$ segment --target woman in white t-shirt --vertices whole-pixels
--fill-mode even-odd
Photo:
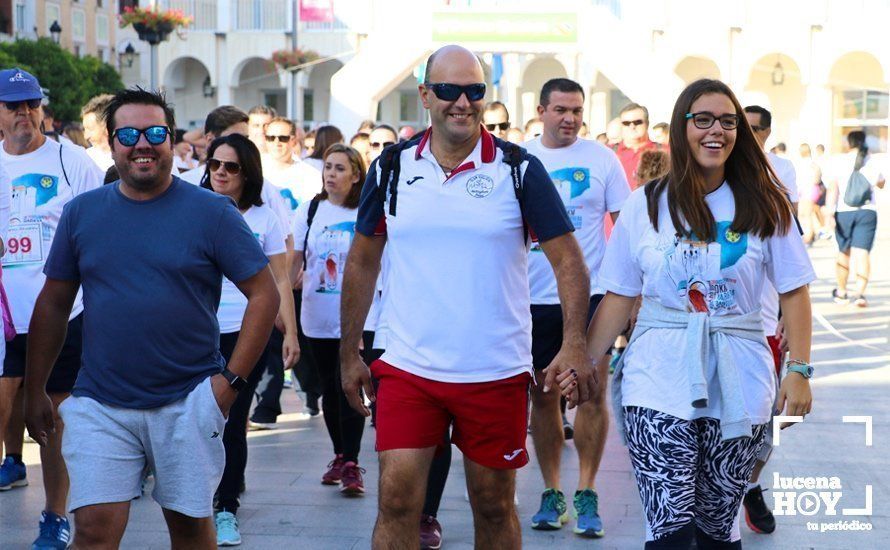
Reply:
[[[612,385],[617,429],[628,445],[646,516],[647,548],[689,548],[696,539],[700,548],[726,547],[741,538],[735,519],[774,407],[775,389],[773,362],[763,331],[760,309],[762,287],[768,278],[780,293],[790,354],[776,407],[793,416],[810,412],[809,368],[811,317],[807,285],[815,276],[792,217],[791,207],[730,88],[717,80],[699,80],[689,85],[677,99],[671,122],[671,171],[634,192],[625,203],[599,272],[599,283],[607,292],[588,329],[589,352],[596,362],[625,327],[638,295],[644,298],[631,341],[615,370]],[[560,377],[563,388],[572,381],[571,373]]]
[[[328,148],[324,156],[322,193],[298,208],[293,230],[297,268],[305,267],[303,276],[301,324],[322,385],[324,420],[333,445],[335,457],[322,477],[322,484],[340,485],[342,494],[357,495],[364,493],[362,470],[357,464],[365,418],[349,405],[341,385],[339,352],[340,340],[340,299],[346,258],[355,233],[358,206],[365,175],[363,160],[357,151],[342,144],[334,144]]]
[[[874,188],[882,189],[885,184],[885,168],[869,152],[864,131],[851,131],[847,136],[849,151],[835,159],[827,179],[828,208],[835,210],[835,234],[838,250],[836,265],[836,288],[831,292],[836,303],[848,303],[847,285],[850,272],[851,258],[856,272],[856,294],[853,303],[859,307],[867,307],[865,292],[870,276],[870,252],[874,243],[877,226],[877,214],[874,197]],[[848,204],[847,190],[853,176],[864,180],[869,188],[864,203]]]
[[[214,139],[208,150],[206,167],[201,186],[227,196],[233,200],[267,256],[278,287],[280,298],[279,318],[284,326],[284,340],[282,351],[285,369],[290,368],[300,356],[293,299],[288,276],[285,244],[286,234],[274,212],[261,201],[263,178],[259,151],[249,139],[237,133]],[[258,361],[247,380],[247,386],[241,390],[230,410],[223,437],[226,454],[226,463],[222,479],[219,485],[215,519],[219,545],[230,545],[241,541],[235,516],[239,505],[239,495],[247,461],[246,427],[249,413],[256,387],[263,373],[267,351]],[[220,351],[227,362],[231,359],[241,329],[241,325],[247,305],[247,299],[234,283],[224,278],[217,316],[220,328]]]

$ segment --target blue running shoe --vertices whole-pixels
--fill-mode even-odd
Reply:
[[[596,492],[590,489],[586,489],[583,491],[576,491],[573,502],[577,523],[575,528],[573,529],[574,533],[587,537],[598,538],[604,536],[603,524],[598,512],[598,496]]]
[[[16,487],[22,487],[28,485],[26,474],[26,468],[24,464],[16,464],[12,457],[6,457],[0,465],[0,491],[6,491]]]
[[[242,540],[238,526],[238,522],[234,514],[224,510],[215,514],[215,523],[217,535],[217,542],[218,546],[236,546],[241,544]]]
[[[66,517],[57,515],[51,512],[43,511],[41,517],[39,524],[39,537],[32,543],[31,550],[43,550],[66,549],[70,545],[71,539],[71,534],[69,521]]]
[[[550,488],[546,490],[542,493],[540,510],[532,517],[532,528],[539,530],[558,530],[568,521],[569,517],[564,495],[560,490]]]

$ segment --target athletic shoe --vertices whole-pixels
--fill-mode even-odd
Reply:
[[[604,536],[603,524],[598,512],[598,494],[590,488],[583,491],[576,491],[573,500],[574,514],[577,521],[576,526],[573,530],[576,534],[588,537],[598,538]]]
[[[864,308],[868,306],[868,305],[867,301],[863,295],[860,295],[855,298],[854,303],[857,307]]]
[[[215,514],[215,524],[217,536],[217,546],[236,546],[240,545],[242,541],[240,533],[237,519],[233,513],[226,511],[222,511]]]
[[[328,469],[322,477],[321,483],[325,485],[337,485],[340,483],[342,476],[341,471],[343,467],[344,463],[342,455],[336,455],[334,460],[331,461],[328,465]]]
[[[283,381],[283,388],[287,388],[289,389],[294,387],[293,377],[291,369],[287,369],[284,374]]]
[[[767,534],[774,532],[776,524],[773,514],[766,504],[763,497],[763,490],[759,485],[749,490],[748,490],[744,497],[743,502],[745,513],[745,520],[749,528],[756,533]]]
[[[420,544],[421,550],[437,550],[441,548],[442,542],[442,528],[436,517],[423,514],[421,517],[420,530]]]
[[[834,302],[838,304],[845,304],[849,303],[849,299],[845,292],[842,297],[836,288],[832,290],[832,297]]]
[[[277,428],[277,423],[270,423],[256,422],[250,419],[248,426],[248,431],[254,431],[273,430]]]
[[[340,471],[341,478],[340,483],[341,487],[340,490],[344,495],[351,496],[359,496],[365,493],[362,474],[365,473],[365,469],[359,467],[355,462],[350,461],[343,464]]]
[[[57,515],[51,512],[43,511],[41,517],[39,524],[39,537],[32,543],[31,550],[67,549],[71,541],[71,534],[69,521],[66,517]]]
[[[567,522],[569,518],[564,495],[560,490],[550,488],[546,490],[542,493],[540,510],[532,517],[532,528],[540,530],[556,530],[561,528],[563,524]]]
[[[574,429],[572,425],[568,420],[564,412],[562,415],[562,424],[564,435],[564,440],[572,440],[574,433]]]
[[[6,457],[0,465],[0,491],[5,491],[17,487],[28,486],[26,467],[23,463],[17,464],[12,457]]]

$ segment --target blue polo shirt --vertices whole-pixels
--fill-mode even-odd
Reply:
[[[171,186],[162,195],[147,201],[133,201],[120,192],[120,182],[77,196],[65,207],[43,272],[50,279],[80,281],[84,295],[83,363],[72,394],[87,397],[108,405],[139,409],[157,408],[181,399],[207,377],[221,371],[225,363],[219,351],[219,328],[216,315],[224,276],[236,283],[251,278],[268,264],[268,260],[231,199],[188,184],[174,176]]]

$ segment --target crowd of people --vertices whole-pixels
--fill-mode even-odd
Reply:
[[[5,337],[0,375],[1,492],[29,484],[22,453],[25,427],[40,447],[45,503],[32,549],[119,547],[131,505],[153,477],[153,497],[162,507],[174,549],[241,545],[238,517],[248,461],[248,430],[276,429],[285,384],[298,385],[306,414],[323,415],[332,459],[318,479],[351,497],[365,494],[361,441],[370,416],[379,460],[375,548],[441,548],[444,531],[437,517],[455,446],[462,451],[477,548],[519,548],[522,535],[515,505],[515,471],[531,461],[525,443],[530,432],[541,476],[541,505],[529,520],[533,529],[557,530],[569,522],[582,538],[606,536],[596,481],[611,421],[629,452],[645,515],[646,548],[740,548],[739,508],[751,530],[769,534],[777,528],[757,479],[770,455],[773,414],[806,415],[812,409],[810,283],[816,278],[806,248],[818,239],[835,238],[838,248],[836,301],[864,306],[876,226],[875,189],[884,187],[884,173],[859,130],[847,135],[849,152],[830,160],[804,146],[796,163],[766,149],[772,114],[762,106],[742,106],[729,86],[708,78],[691,83],[678,98],[669,122],[650,125],[647,107],[630,102],[602,135],[587,139],[584,87],[566,77],[549,80],[540,91],[537,116],[519,130],[504,103],[485,103],[484,75],[475,54],[459,46],[445,46],[429,57],[419,94],[431,122],[426,130],[364,122],[347,142],[341,130],[326,124],[308,132],[270,107],[219,106],[207,114],[203,129],[180,130],[162,94],[137,88],[91,99],[82,109],[82,134],[56,132],[37,77],[17,68],[0,71],[0,229],[3,274],[0,289]],[[560,475],[565,440],[573,439],[580,467],[577,481]]]

